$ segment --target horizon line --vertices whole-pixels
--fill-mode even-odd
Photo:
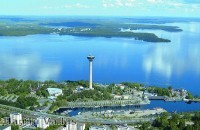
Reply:
[[[56,14],[46,14],[42,15],[36,14],[0,14],[0,16],[33,16],[37,17],[46,16],[57,17],[55,16],[59,17],[63,16],[78,17],[130,17],[128,18],[132,17],[145,18],[143,17],[154,18],[159,18],[157,17],[163,18],[161,17],[166,18],[196,18],[200,19],[200,17],[192,16],[144,16],[146,15],[141,16],[137,15],[133,16],[123,15],[125,16],[113,15],[75,15],[59,14],[54,15]]]

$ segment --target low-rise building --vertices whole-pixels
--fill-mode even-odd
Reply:
[[[55,130],[66,130],[66,127],[64,126],[60,126],[60,127]]]
[[[66,123],[64,127],[61,127],[57,130],[85,130],[85,123],[75,122],[70,121]]]
[[[77,125],[77,130],[85,130],[85,123],[82,123],[78,122]]]
[[[130,99],[130,95],[122,95],[124,97],[122,98],[126,100]]]
[[[173,96],[180,97],[181,98],[185,98],[188,94],[187,90],[183,89],[172,89],[171,91]]]
[[[47,88],[47,90],[50,96],[49,95],[49,99],[53,99],[52,100],[56,98],[58,96],[63,94],[62,89],[56,88]]]
[[[120,95],[114,95],[114,99],[122,99],[122,96]]]
[[[10,116],[10,123],[12,124],[21,125],[22,123],[22,114],[21,113],[13,112],[15,113],[11,113]]]
[[[90,126],[89,130],[105,130],[107,129],[103,126]]]
[[[117,125],[117,130],[129,130],[129,127],[126,125]]]
[[[66,123],[64,128],[62,129],[65,130],[77,130],[77,123],[75,122],[70,121]]]
[[[42,116],[40,118],[39,116],[36,120],[36,126],[39,128],[46,129],[49,125],[49,118]]]
[[[122,84],[115,84],[116,87],[118,87],[122,90],[124,90],[126,86]]]
[[[75,90],[73,91],[74,93],[81,92],[83,90],[84,90],[86,89],[82,86],[77,86]]]
[[[75,122],[70,122],[69,126],[69,130],[77,130],[77,123]]]

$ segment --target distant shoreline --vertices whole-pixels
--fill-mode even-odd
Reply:
[[[122,38],[133,38],[136,40],[155,43],[161,43],[165,42],[166,43],[171,42],[171,40],[165,38],[161,38],[154,34],[155,33],[143,32],[139,32],[138,30],[160,30],[168,32],[172,32],[174,33],[183,31],[183,30],[176,26],[156,25],[156,23],[162,23],[162,21],[158,20],[155,21],[155,25],[151,21],[155,19],[149,19],[145,22],[138,19],[131,19],[126,18],[109,20],[110,19],[104,19],[104,18],[100,20],[91,18],[91,19],[82,18],[60,19],[61,18],[55,19],[50,17],[45,19],[41,18],[36,18],[32,17],[28,18],[12,17],[0,17],[0,36],[24,36],[38,34],[51,34],[66,35],[70,35],[80,37],[100,37],[111,38],[115,37]],[[122,29],[125,30],[132,30],[130,31],[121,31]],[[130,24],[126,23],[129,22],[134,22]],[[137,32],[134,32],[134,30],[137,30]],[[90,22],[87,21],[89,20]],[[145,24],[148,23],[150,24]]]

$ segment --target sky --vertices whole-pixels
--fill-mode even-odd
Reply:
[[[95,16],[156,16],[177,17],[200,17],[200,0],[0,0],[0,15],[62,15]]]

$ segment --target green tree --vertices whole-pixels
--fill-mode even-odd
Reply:
[[[185,113],[183,117],[185,120],[191,120],[191,116],[190,113]]]
[[[85,126],[85,130],[89,130],[89,129],[91,125],[91,123],[86,123]]]
[[[193,99],[193,98],[192,94],[188,92],[188,96],[187,94],[186,99]]]
[[[151,127],[151,123],[149,122],[146,122],[142,123],[142,124],[140,128],[142,130],[147,130]]]
[[[19,130],[19,126],[17,125],[11,125],[11,130]]]
[[[45,129],[48,130],[55,130],[59,127],[61,126],[57,125],[50,125],[50,126]]]
[[[0,95],[4,96],[5,95],[7,94],[7,90],[5,88],[1,87],[0,88]]]

